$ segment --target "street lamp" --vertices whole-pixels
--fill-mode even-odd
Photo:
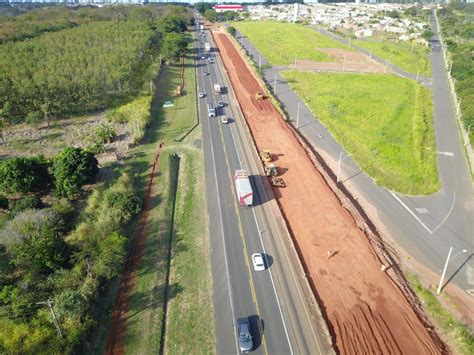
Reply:
[[[457,256],[462,253],[466,253],[467,251],[468,250],[464,249],[461,251],[460,251],[457,253],[451,258],[451,254],[454,248],[451,246],[449,250],[449,251],[445,264],[441,277],[436,293],[439,295],[442,289],[444,280],[449,262],[455,258]]]
[[[352,155],[353,154],[350,154],[346,155],[343,159],[342,156],[343,152],[341,151],[340,151],[338,164],[337,171],[337,178],[336,180],[337,184],[340,180],[339,178],[340,174],[341,162],[348,157]]]

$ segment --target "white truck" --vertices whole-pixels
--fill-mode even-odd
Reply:
[[[221,92],[221,88],[220,84],[216,84],[218,83],[214,84],[213,89],[214,87],[214,93],[216,94],[220,94]]]
[[[210,44],[206,42],[205,45],[205,50],[206,52],[210,52],[211,50]]]
[[[246,170],[236,170],[234,176],[234,182],[237,194],[238,199],[241,206],[252,206],[253,200],[253,192],[248,175],[247,174]]]

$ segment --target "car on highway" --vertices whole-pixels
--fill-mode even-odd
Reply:
[[[205,96],[205,94],[201,92],[200,91],[198,95],[200,99],[201,98],[204,98]]]
[[[250,257],[252,258],[253,266],[255,271],[261,271],[265,270],[265,265],[263,255],[260,253],[255,253]]]
[[[221,100],[218,101],[218,106],[220,107],[224,107],[224,102]]]
[[[205,60],[206,58],[206,56],[201,56],[201,59]]]
[[[214,63],[214,59],[213,58],[209,58],[209,63]]]
[[[239,318],[237,321],[238,335],[238,340],[240,349],[244,354],[253,350],[253,344],[251,332],[250,327],[250,323],[248,318]]]
[[[209,72],[204,72],[204,76],[209,76]]]
[[[222,115],[224,116],[221,116],[221,123],[226,124],[230,121],[229,120],[227,116],[226,115]]]

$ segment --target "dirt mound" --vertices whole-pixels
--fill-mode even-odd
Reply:
[[[430,332],[396,283],[385,273],[381,271],[381,264],[362,230],[357,227],[353,218],[341,205],[339,200],[313,165],[303,148],[269,100],[257,101],[254,97],[256,91],[264,91],[226,34],[214,32],[214,37],[234,89],[258,149],[268,149],[278,157],[277,166],[285,172],[284,177],[287,187],[273,190],[306,269],[322,310],[329,324],[336,348],[339,352],[356,354],[385,353],[427,354],[444,352],[445,348],[436,335]]]

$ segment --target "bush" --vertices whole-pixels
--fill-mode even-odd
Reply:
[[[107,116],[109,120],[123,123],[128,122],[128,129],[132,138],[132,144],[138,144],[143,138],[145,133],[145,129],[151,117],[150,112],[151,96],[143,96],[131,102],[116,109],[108,111]]]
[[[22,194],[41,190],[47,187],[47,186],[51,180],[51,178],[48,172],[48,162],[42,157],[36,157],[30,158],[18,157],[4,160],[0,164],[0,190],[5,193],[10,194]]]
[[[4,210],[8,209],[9,205],[9,201],[7,197],[3,195],[0,194],[0,209],[4,209]]]
[[[79,192],[84,184],[93,182],[99,170],[97,160],[93,154],[93,153],[85,151],[79,148],[69,147],[63,150],[57,157],[54,162],[54,172],[56,193],[60,196],[71,199]]]
[[[96,143],[111,143],[116,136],[116,131],[114,127],[112,125],[108,124],[103,124],[97,128],[95,133],[96,139]]]
[[[43,206],[41,199],[36,196],[26,196],[20,199],[10,201],[9,209],[10,209],[13,216],[14,216],[23,211],[29,209],[41,209]]]

